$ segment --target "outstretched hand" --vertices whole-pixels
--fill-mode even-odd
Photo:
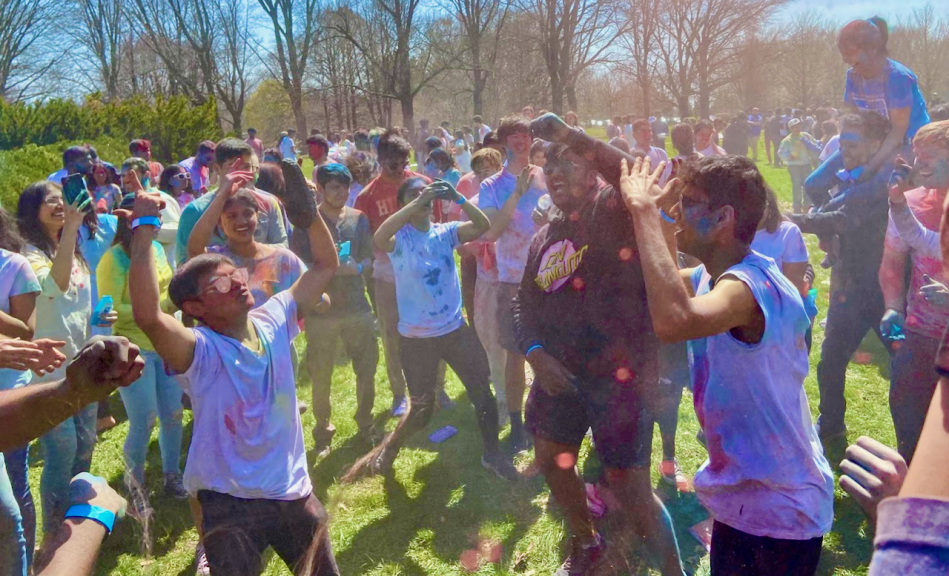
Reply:
[[[672,178],[663,189],[657,183],[664,170],[666,165],[665,161],[659,163],[655,170],[651,170],[651,161],[648,156],[644,158],[637,158],[631,170],[625,158],[621,163],[620,191],[628,208],[632,210],[649,207],[660,208],[668,211],[677,201],[679,179]]]
[[[533,183],[534,179],[533,170],[532,171],[533,166],[527,164],[518,176],[516,182],[514,193],[519,199],[529,190]]]
[[[64,342],[45,339],[33,341],[14,339],[0,340],[0,368],[6,368],[21,371],[32,370],[41,376],[59,367],[66,358],[58,349],[63,346]]]
[[[243,158],[239,158],[233,165],[228,173],[221,176],[220,181],[219,191],[226,200],[247,184],[255,179],[253,172],[244,169],[244,162]]]
[[[907,466],[905,461],[897,451],[871,438],[865,436],[859,438],[856,443],[846,449],[846,459],[839,465],[843,475],[839,478],[840,485],[849,495],[853,497],[870,518],[875,519],[878,504],[885,498],[898,495],[907,473]]]
[[[538,138],[550,142],[563,142],[570,133],[571,129],[560,117],[553,113],[547,113],[534,119],[531,123],[531,134],[533,138]]]

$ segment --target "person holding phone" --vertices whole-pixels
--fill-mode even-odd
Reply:
[[[27,187],[20,196],[17,209],[18,226],[27,243],[22,252],[29,262],[40,284],[40,292],[35,311],[36,328],[33,337],[55,339],[65,342],[62,352],[70,359],[83,347],[89,334],[92,308],[92,290],[89,267],[79,248],[79,232],[91,200],[79,195],[73,203],[65,203],[61,187],[50,182],[37,182]],[[96,404],[90,404],[42,436],[40,440],[44,457],[44,466],[40,486],[45,530],[48,535],[65,511],[69,481],[76,473],[89,470],[96,437]],[[33,380],[38,383],[60,380],[64,377],[65,366]],[[115,310],[100,320],[101,324],[112,325],[119,315]]]
[[[397,190],[398,211],[381,224],[374,236],[375,246],[389,255],[394,273],[398,306],[401,359],[411,400],[407,412],[394,431],[349,470],[343,480],[351,480],[364,474],[385,474],[389,472],[401,447],[409,438],[427,425],[434,414],[439,361],[444,360],[458,375],[474,407],[483,445],[482,466],[503,479],[514,480],[520,476],[508,457],[499,448],[497,405],[490,389],[488,361],[475,333],[463,318],[461,293],[454,257],[455,247],[480,238],[490,227],[490,222],[480,210],[469,203],[447,182],[441,181],[428,185],[423,178],[409,178]],[[442,199],[453,201],[461,205],[470,222],[432,223],[433,201]]]

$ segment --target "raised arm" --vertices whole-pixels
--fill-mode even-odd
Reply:
[[[334,241],[318,209],[307,231],[313,263],[307,270],[289,289],[296,303],[300,319],[315,310],[323,300],[323,294],[339,267],[339,262]]]
[[[61,292],[65,292],[69,289],[69,285],[79,230],[84,218],[83,209],[92,201],[88,198],[82,203],[84,196],[80,195],[74,204],[67,204],[65,208],[65,223],[61,233],[60,243],[52,262],[49,274]]]
[[[238,159],[232,171],[221,178],[221,185],[208,208],[201,216],[195,224],[188,239],[187,250],[188,258],[192,258],[205,252],[220,218],[227,200],[237,192],[240,188],[253,180],[253,173],[241,170],[243,159]]]
[[[386,252],[392,252],[395,248],[395,242],[394,237],[397,232],[410,221],[414,214],[422,209],[435,198],[434,190],[430,185],[422,190],[421,194],[384,221],[375,232],[373,240],[376,247]]]
[[[175,317],[163,312],[161,308],[159,283],[152,243],[157,234],[158,227],[150,224],[142,224],[134,229],[130,252],[130,263],[128,284],[135,322],[149,339],[158,354],[175,372],[183,373],[190,367],[194,356],[195,338],[191,330],[184,327]],[[133,219],[152,216],[156,217],[160,214],[161,200],[160,195],[142,192],[137,195],[132,216]]]
[[[490,227],[483,235],[485,241],[492,242],[498,240],[510,223],[516,210],[518,203],[523,196],[533,183],[532,166],[528,164],[517,177],[515,189],[500,210],[491,210],[489,218]],[[489,211],[483,212],[487,215]]]

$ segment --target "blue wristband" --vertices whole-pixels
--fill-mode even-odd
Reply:
[[[148,225],[154,226],[157,228],[161,228],[161,218],[154,216],[146,216],[137,218],[132,221],[131,229],[134,230],[139,226]]]
[[[70,507],[65,514],[65,518],[79,518],[90,519],[104,526],[109,534],[112,532],[115,520],[115,513],[100,507],[87,504],[78,504]]]
[[[544,349],[544,346],[541,344],[533,344],[532,346],[528,347],[528,348],[525,354],[525,358],[527,356],[533,351],[537,349]]]
[[[668,215],[664,210],[660,208],[659,213],[662,219],[669,223],[676,223],[675,219]]]
[[[455,200],[455,203],[459,205],[461,205],[465,204],[467,200],[466,199],[465,197],[459,194],[459,196],[457,200]]]

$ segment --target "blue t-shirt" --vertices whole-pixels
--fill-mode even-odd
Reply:
[[[97,231],[93,238],[89,238],[89,229],[84,223],[80,229],[80,239],[79,248],[89,267],[92,304],[94,309],[99,299],[97,287],[96,269],[104,254],[111,249],[117,230],[118,218],[110,214],[99,214]],[[112,333],[111,328],[96,326],[92,326],[90,336],[108,335]]]
[[[763,120],[762,116],[760,115],[748,115],[747,119],[749,123],[749,135],[753,137],[760,136],[762,130]]]
[[[428,231],[421,231],[410,224],[405,226],[395,234],[395,249],[389,254],[393,266],[399,317],[398,329],[401,335],[412,338],[430,338],[444,335],[459,329],[463,324],[461,291],[454,259],[454,250],[459,244],[458,233],[459,221],[442,224],[433,223]]]
[[[868,79],[854,72],[851,67],[847,72],[844,100],[862,110],[874,111],[886,118],[890,119],[889,110],[910,108],[910,119],[906,135],[907,140],[911,140],[920,127],[930,122],[925,100],[919,88],[916,74],[900,63],[888,58],[887,64],[878,76]]]

